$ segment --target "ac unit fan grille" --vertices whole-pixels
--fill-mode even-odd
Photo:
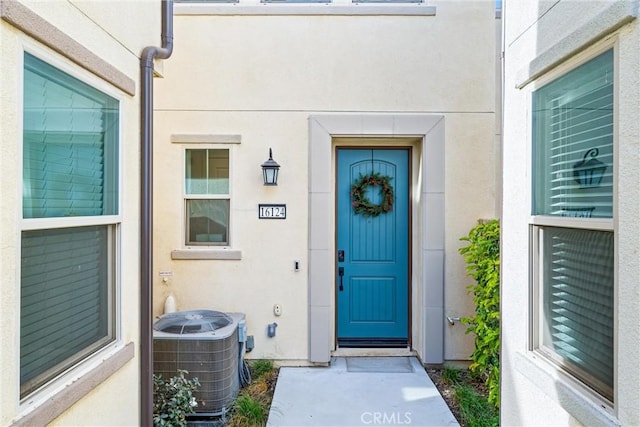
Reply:
[[[176,375],[178,370],[188,371],[187,378],[197,377],[201,385],[200,389],[195,395],[199,405],[195,409],[197,413],[219,414],[225,412],[230,406],[238,392],[239,388],[238,360],[239,354],[238,333],[237,327],[230,336],[224,339],[180,339],[180,334],[174,339],[154,339],[154,373],[162,375],[165,379]]]

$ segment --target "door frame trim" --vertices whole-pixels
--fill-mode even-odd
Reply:
[[[402,150],[407,151],[408,170],[407,173],[407,195],[408,199],[407,216],[407,250],[408,256],[406,268],[407,268],[407,327],[407,340],[408,348],[412,349],[412,303],[413,299],[411,282],[412,274],[412,240],[411,238],[413,229],[412,216],[412,208],[413,200],[411,196],[413,189],[412,171],[413,147],[411,142],[417,138],[402,138],[396,141],[397,144],[389,145],[393,142],[391,138],[385,138],[377,137],[372,139],[380,141],[378,144],[371,144],[372,138],[368,137],[360,137],[356,139],[349,138],[345,139],[339,138],[332,138],[332,148],[335,161],[334,170],[334,178],[335,182],[334,191],[334,224],[337,219],[338,214],[337,197],[337,173],[338,151],[341,149],[351,149],[372,150],[376,149],[385,150]],[[337,308],[338,300],[338,295],[334,275],[334,308],[334,322],[335,328],[333,336],[334,340],[334,348],[338,350],[338,336],[337,332],[338,318],[338,312]],[[337,249],[338,246],[338,226],[334,227],[334,244]],[[334,257],[334,272],[337,267],[337,263]],[[387,348],[383,345],[379,345],[374,348]],[[389,348],[398,347],[390,344]],[[362,141],[362,145],[357,143]]]
[[[413,204],[412,269],[413,310],[411,335],[414,349],[424,363],[442,363],[444,352],[444,291],[445,169],[445,120],[442,114],[337,113],[310,115],[309,120],[309,131],[308,242],[308,307],[309,361],[315,363],[329,363],[334,346],[335,327],[334,322],[335,233],[334,162],[333,137],[374,137],[395,138],[416,137],[421,141],[411,160],[415,166],[413,182]]]

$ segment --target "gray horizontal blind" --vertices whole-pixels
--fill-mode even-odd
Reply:
[[[608,51],[534,93],[534,133],[535,169],[537,173],[534,209],[534,214],[612,218],[613,170],[614,161],[613,156],[613,72],[612,51]],[[576,179],[576,172],[584,161],[598,161],[605,168],[601,183],[586,184]]]
[[[610,398],[612,398],[613,372],[613,269],[614,240],[611,232],[545,227],[543,232],[544,240],[544,250],[547,261],[544,270],[544,306],[547,329],[543,335],[544,345],[553,349],[576,374]]]
[[[28,394],[53,375],[63,370],[75,361],[91,352],[96,346],[111,339],[109,323],[109,309],[108,268],[109,226],[94,226],[89,227],[28,231],[22,232],[20,360],[21,395]]]
[[[118,101],[26,53],[24,77],[23,211],[23,218],[35,218],[106,215],[117,213],[117,162],[116,158],[118,130]]]

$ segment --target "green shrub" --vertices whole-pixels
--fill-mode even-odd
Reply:
[[[474,294],[475,316],[461,319],[468,326],[467,333],[473,332],[475,336],[475,349],[471,357],[473,362],[470,366],[471,371],[484,375],[489,392],[488,401],[499,408],[500,394],[499,356],[500,346],[500,315],[499,311],[500,293],[500,229],[499,220],[493,220],[482,222],[471,230],[468,236],[460,239],[470,243],[458,251],[462,254],[467,265],[467,273],[475,279],[476,283],[468,287],[470,293]]]
[[[178,375],[171,378],[166,382],[161,375],[153,375],[154,385],[153,418],[155,427],[166,426],[187,426],[186,415],[194,412],[197,402],[193,394],[199,389],[200,385],[198,378],[188,379],[184,376],[189,372],[182,370],[178,370]]]

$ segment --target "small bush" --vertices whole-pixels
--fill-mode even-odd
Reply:
[[[475,279],[476,283],[468,287],[470,293],[474,294],[475,316],[461,319],[468,326],[467,333],[473,332],[475,336],[475,349],[471,357],[473,362],[469,367],[471,371],[485,376],[485,383],[489,391],[488,401],[499,408],[500,394],[499,357],[500,347],[500,314],[499,310],[500,294],[500,226],[498,220],[491,220],[479,224],[471,230],[468,236],[460,239],[469,242],[468,246],[462,248],[458,251],[464,256],[468,274]]]
[[[197,403],[193,393],[199,390],[200,384],[198,378],[188,379],[184,376],[189,372],[182,370],[178,370],[178,375],[171,378],[166,382],[161,375],[153,375],[154,385],[153,418],[155,427],[182,427],[187,426],[186,415],[193,413]]]

